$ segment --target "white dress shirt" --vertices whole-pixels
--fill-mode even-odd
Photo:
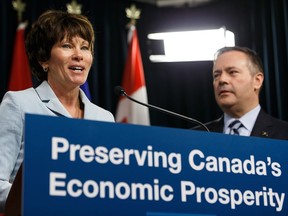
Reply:
[[[259,105],[238,119],[242,123],[243,127],[239,128],[239,135],[244,136],[250,136],[252,130],[254,126],[256,120],[261,108],[260,105]],[[237,119],[233,118],[232,117],[225,113],[224,114],[224,124],[223,133],[228,134],[230,133],[230,128],[228,127],[230,124],[232,122]]]

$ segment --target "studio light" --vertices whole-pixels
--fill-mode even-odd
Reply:
[[[227,30],[223,27],[219,29],[206,30],[194,31],[170,32],[162,33],[156,33],[148,34],[148,39],[153,40],[163,40],[164,46],[165,55],[150,55],[149,59],[153,62],[170,62],[193,61],[209,61],[213,60],[215,52],[220,48],[226,46],[235,46],[235,40],[234,33]]]

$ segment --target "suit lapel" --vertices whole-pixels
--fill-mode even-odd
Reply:
[[[271,131],[272,123],[269,115],[268,115],[261,109],[254,125],[253,129],[251,133],[251,136],[264,137],[270,137],[270,136],[269,132]]]
[[[216,132],[223,133],[224,124],[224,120],[223,116],[215,121],[217,121],[217,122],[219,123],[214,126],[214,131]]]
[[[267,114],[261,109],[258,115],[250,136],[254,136],[258,137],[267,138],[271,137],[272,134],[273,136],[273,129],[271,120],[271,116],[270,116]],[[221,118],[209,123],[207,123],[207,125],[210,131],[215,132],[223,133],[224,121],[223,115]]]
[[[211,132],[214,132],[223,133],[224,121],[223,115],[222,117],[219,118],[219,119],[209,122],[205,124]]]
[[[71,117],[71,116],[66,110],[60,102],[59,100],[47,82],[48,81],[44,81],[35,89],[38,95],[41,100],[46,106],[49,109],[53,112],[59,115],[65,116],[67,117]]]
[[[84,105],[84,119],[95,119],[95,115],[96,116],[99,114],[96,111],[96,109],[94,105],[95,104],[92,104],[85,94],[81,88],[80,89],[80,94],[81,100]]]

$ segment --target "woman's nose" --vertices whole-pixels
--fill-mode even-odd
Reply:
[[[83,60],[83,54],[82,54],[80,49],[75,49],[72,57],[74,61],[75,60],[79,60],[77,61],[82,60]]]

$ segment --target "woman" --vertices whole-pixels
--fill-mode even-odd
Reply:
[[[66,12],[50,10],[42,14],[34,24],[26,39],[26,50],[33,75],[43,82],[36,88],[30,88],[22,91],[6,93],[0,106],[0,208],[0,212],[3,211],[8,194],[16,174],[23,160],[23,130],[25,113],[29,113],[74,118],[80,118],[93,120],[114,122],[114,117],[110,112],[99,107],[90,102],[80,87],[86,80],[93,61],[93,55],[94,33],[92,25],[84,15],[70,14]]]

